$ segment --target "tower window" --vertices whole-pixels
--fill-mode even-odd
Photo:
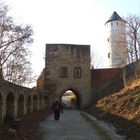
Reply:
[[[108,43],[109,42],[109,38],[107,38]]]
[[[61,67],[60,70],[60,77],[65,78],[68,76],[68,68],[66,67]]]
[[[118,21],[116,24],[118,25]]]
[[[110,53],[108,53],[108,58],[110,58]]]
[[[81,68],[79,67],[75,67],[74,70],[74,77],[76,78],[80,78],[81,76]]]
[[[113,26],[113,23],[111,23],[111,26]]]

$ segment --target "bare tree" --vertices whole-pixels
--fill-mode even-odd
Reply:
[[[98,54],[94,49],[91,53],[91,67],[92,69],[96,69],[101,65],[104,65],[100,63],[103,61],[102,60],[102,57],[100,57],[96,54]]]
[[[28,81],[29,82],[30,81],[31,83],[31,68],[29,60],[30,52],[28,48],[29,44],[30,44],[34,41],[33,40],[31,37],[33,33],[33,31],[30,25],[16,25],[12,17],[8,15],[9,10],[7,5],[1,4],[0,5],[0,78],[3,78],[9,81],[17,84],[22,85]]]
[[[134,15],[132,16],[128,16],[125,21],[126,21],[126,31],[128,46],[129,59],[129,63],[136,61],[139,59],[140,59],[140,16]]]

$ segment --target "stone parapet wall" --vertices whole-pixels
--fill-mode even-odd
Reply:
[[[90,100],[89,104],[97,103],[95,102],[99,100],[99,99],[103,97],[114,93],[119,91],[130,84],[134,81],[136,80],[140,80],[140,61],[137,61],[133,63],[128,65],[123,68],[119,68],[101,69],[92,69],[91,72],[91,102]]]
[[[111,68],[107,69],[91,69],[91,91],[90,100],[88,104],[87,103],[87,107],[95,103],[101,98],[108,95],[112,94],[119,91],[120,90],[124,87],[123,74],[123,68]]]
[[[49,99],[48,95],[45,91],[41,91],[24,87],[13,84],[4,80],[1,80],[0,83],[0,122],[3,122],[5,117],[8,115],[10,115],[13,119],[20,118],[25,115],[34,111],[37,111],[45,109],[49,107]]]
[[[111,68],[107,69],[91,69],[91,89],[95,89],[99,87],[101,87],[111,81],[117,79],[123,78],[123,68]]]
[[[45,78],[45,69],[43,69],[40,75],[37,80],[37,87],[36,88],[40,90],[43,90],[45,87],[45,82],[44,84]]]

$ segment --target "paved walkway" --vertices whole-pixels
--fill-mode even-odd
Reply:
[[[64,110],[64,112],[61,116],[59,121],[54,121],[53,116],[54,115],[51,115],[44,121],[40,123],[40,128],[41,136],[40,140],[123,140],[123,138],[116,134],[113,128],[110,126],[104,123],[97,120],[93,117],[90,115],[78,110]]]

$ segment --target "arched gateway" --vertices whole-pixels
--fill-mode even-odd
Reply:
[[[76,98],[76,103],[77,101],[76,106],[78,108],[80,108],[82,104],[82,98],[81,94],[79,90],[72,87],[71,88],[67,88],[62,91],[59,97],[59,99],[62,103],[62,97],[64,94],[65,93],[68,91],[71,91],[75,94]]]
[[[52,98],[52,102],[55,98],[59,98],[61,101],[61,98],[64,92],[68,90],[74,91],[77,97],[78,103],[80,108],[82,108],[88,103],[91,91],[91,83],[90,62],[90,46],[88,45],[83,45],[63,44],[46,44],[45,66],[45,67],[37,81],[37,88],[40,89],[48,90]]]

